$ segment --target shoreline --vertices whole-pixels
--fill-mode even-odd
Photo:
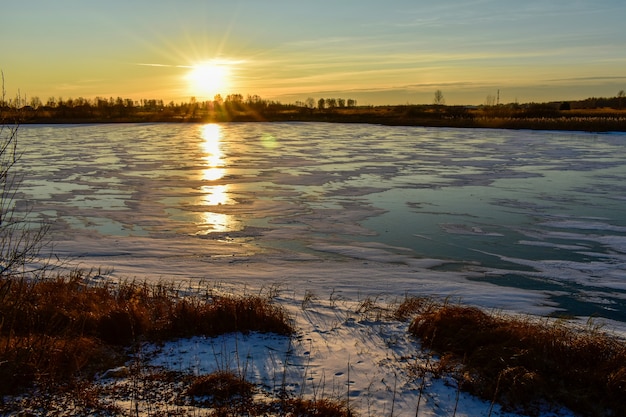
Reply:
[[[595,112],[573,111],[544,114],[533,114],[528,116],[516,114],[489,114],[484,111],[460,109],[453,107],[443,109],[439,112],[432,109],[423,110],[413,106],[390,106],[388,107],[335,109],[331,110],[288,110],[276,112],[228,111],[221,112],[210,110],[189,115],[178,115],[170,114],[166,111],[139,111],[131,115],[106,117],[75,115],[59,115],[49,111],[20,111],[7,119],[23,125],[38,124],[104,124],[127,123],[185,123],[308,122],[381,125],[386,126],[430,127],[482,129],[536,130],[559,131],[574,131],[600,133],[609,132],[626,132],[626,111],[607,111]]]

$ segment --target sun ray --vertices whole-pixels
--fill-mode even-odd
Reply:
[[[217,94],[226,94],[230,87],[231,79],[231,68],[225,63],[214,61],[206,61],[192,66],[187,75],[187,80],[189,84],[190,95],[204,99],[212,99]]]

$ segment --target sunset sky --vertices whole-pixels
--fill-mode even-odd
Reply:
[[[253,95],[286,103],[320,97],[353,98],[360,104],[410,104],[432,103],[435,90],[442,90],[447,104],[481,104],[500,90],[501,103],[581,99],[593,96],[610,98],[626,88],[626,3],[622,0],[444,0],[440,1],[404,0],[188,0],[174,1],[140,0],[2,0],[0,7],[0,68],[4,74],[7,96],[39,97],[44,104],[51,97],[74,98],[115,97],[180,101],[212,99],[215,93]],[[212,65],[192,73],[195,68],[208,61]]]

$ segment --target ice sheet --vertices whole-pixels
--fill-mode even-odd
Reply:
[[[559,132],[441,129],[310,123],[253,123],[217,125],[142,124],[71,126],[21,126],[19,143],[24,146],[24,181],[18,198],[34,208],[34,215],[50,223],[56,254],[74,259],[74,265],[111,271],[110,278],[212,280],[267,285],[274,281],[293,288],[333,286],[353,297],[366,293],[424,293],[458,297],[483,306],[537,314],[597,315],[610,320],[626,322],[625,283],[626,223],[625,212],[626,136]],[[534,289],[528,282],[551,282]]]

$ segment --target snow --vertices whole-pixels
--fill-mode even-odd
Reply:
[[[198,337],[176,340],[160,345],[143,345],[140,355],[147,359],[146,369],[182,371],[200,375],[220,370],[229,370],[275,394],[283,388],[293,395],[311,398],[327,398],[348,401],[352,410],[363,416],[398,416],[423,416],[450,416],[455,408],[457,416],[486,416],[493,406],[491,415],[512,417],[524,415],[503,411],[500,407],[458,391],[455,380],[426,371],[425,377],[416,370],[421,366],[426,368],[437,360],[420,349],[419,342],[407,334],[408,323],[384,318],[391,301],[385,297],[370,297],[355,301],[347,300],[335,292],[304,293],[281,287],[275,300],[287,308],[296,321],[297,335],[291,338],[267,334],[230,334],[212,338]],[[118,405],[142,412],[167,408],[166,403],[122,400]],[[556,411],[545,411],[542,416],[574,416],[569,411],[561,409]],[[102,381],[111,386],[126,384],[124,380],[109,378]],[[419,400],[423,376],[425,387]]]

